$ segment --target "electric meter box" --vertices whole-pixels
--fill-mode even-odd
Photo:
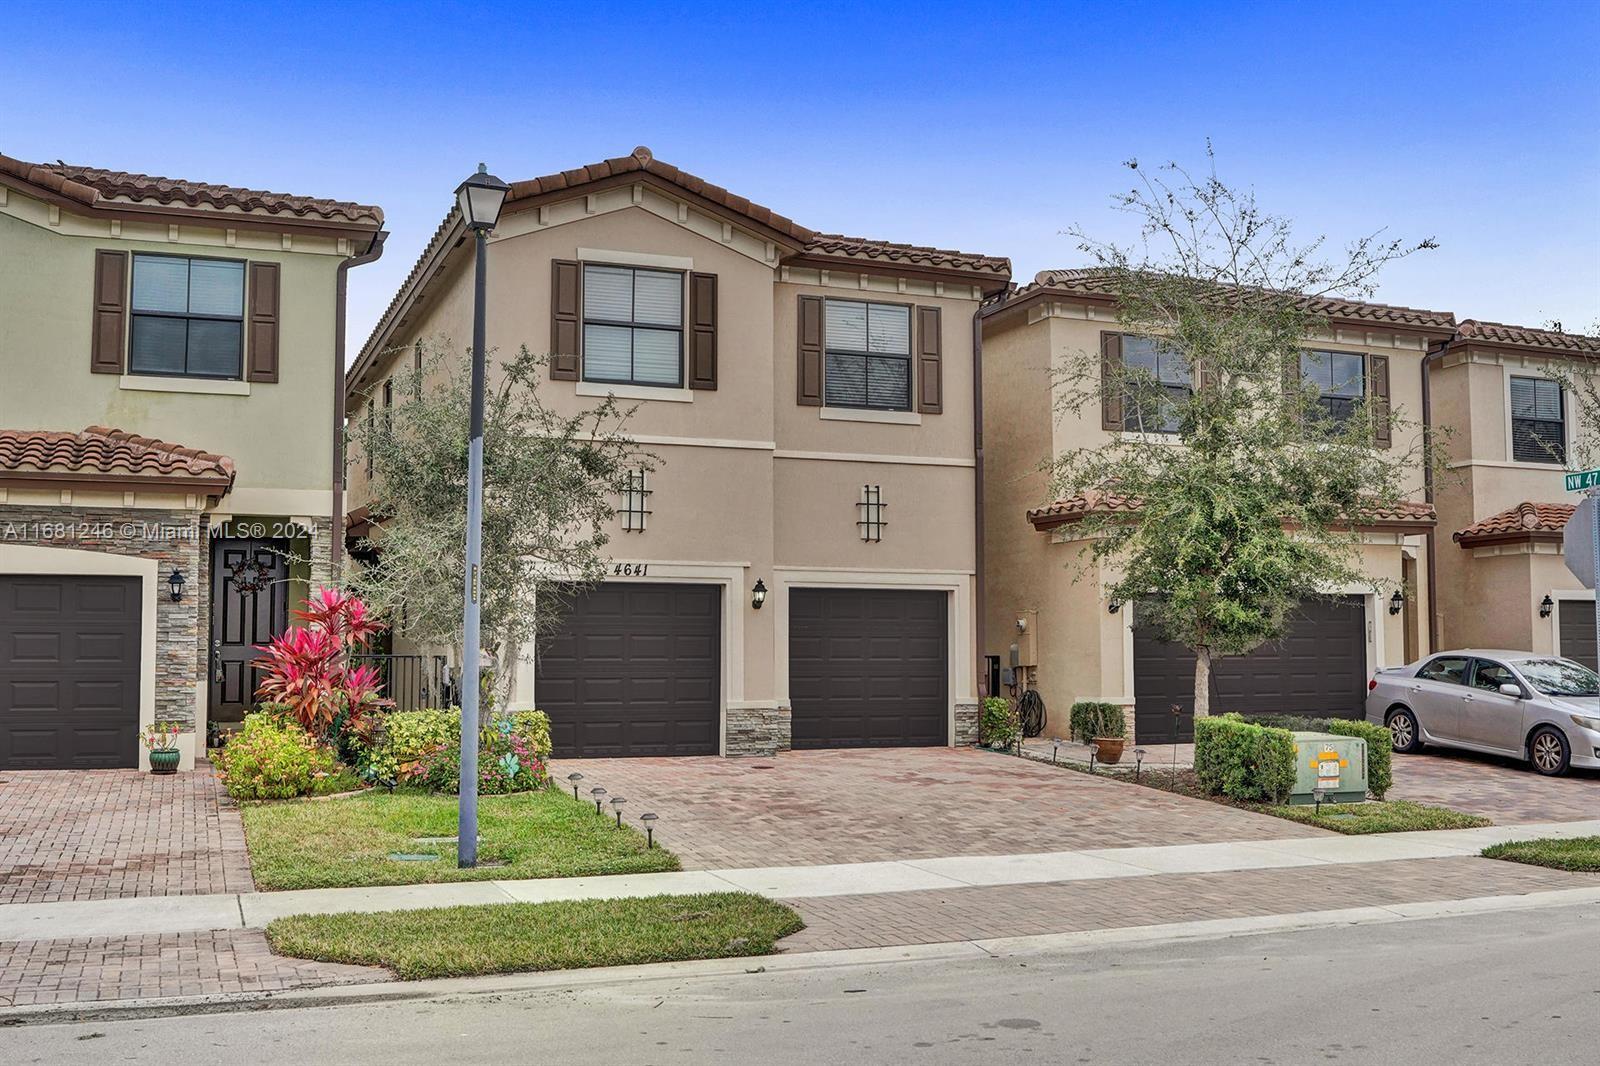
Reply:
[[[1319,790],[1323,793],[1322,802],[1329,803],[1363,802],[1367,795],[1367,747],[1365,739],[1318,732],[1293,732],[1296,763],[1296,781],[1288,802],[1292,804],[1314,804]]]

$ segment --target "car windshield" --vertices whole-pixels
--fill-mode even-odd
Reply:
[[[1525,679],[1542,694],[1556,696],[1600,696],[1600,675],[1582,664],[1567,659],[1537,659],[1523,661],[1517,664]]]

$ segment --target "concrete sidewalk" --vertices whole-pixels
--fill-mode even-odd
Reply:
[[[969,856],[813,866],[797,866],[555,879],[462,882],[441,884],[101,900],[0,906],[0,941],[32,941],[264,928],[273,919],[291,914],[389,911],[460,905],[745,891],[777,899],[799,899],[1187,874],[1216,873],[1473,856],[1490,844],[1511,840],[1600,834],[1600,820],[1460,830],[1103,849],[1013,855]]]

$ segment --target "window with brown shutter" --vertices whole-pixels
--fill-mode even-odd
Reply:
[[[917,378],[918,410],[924,413],[937,414],[942,413],[942,354],[941,313],[938,307],[918,307],[916,311],[917,319]]]
[[[1390,383],[1389,356],[1369,355],[1368,360],[1368,381],[1373,418],[1375,444],[1382,448],[1391,448],[1392,438],[1390,411]]]
[[[128,258],[128,252],[97,249],[95,254],[91,348],[91,373],[121,374],[123,370]]]
[[[249,367],[247,379],[255,383],[276,383],[279,379],[280,265],[276,263],[252,262],[249,266]]]
[[[1109,431],[1123,430],[1121,352],[1121,334],[1108,332],[1101,334],[1102,362],[1101,396],[1102,400],[1102,428]]]
[[[821,296],[798,296],[797,381],[797,404],[803,406],[823,406],[824,301]]]
[[[691,328],[688,388],[714,391],[717,387],[717,275],[708,273],[691,273],[689,318]]]
[[[550,376],[553,380],[578,380],[581,325],[580,265],[574,261],[554,260],[552,264],[552,336]]]

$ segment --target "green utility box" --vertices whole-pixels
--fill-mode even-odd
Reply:
[[[1296,781],[1288,802],[1292,804],[1312,804],[1316,802],[1316,792],[1321,790],[1323,803],[1363,802],[1366,798],[1368,785],[1366,741],[1360,738],[1317,732],[1292,732],[1296,754]]]

